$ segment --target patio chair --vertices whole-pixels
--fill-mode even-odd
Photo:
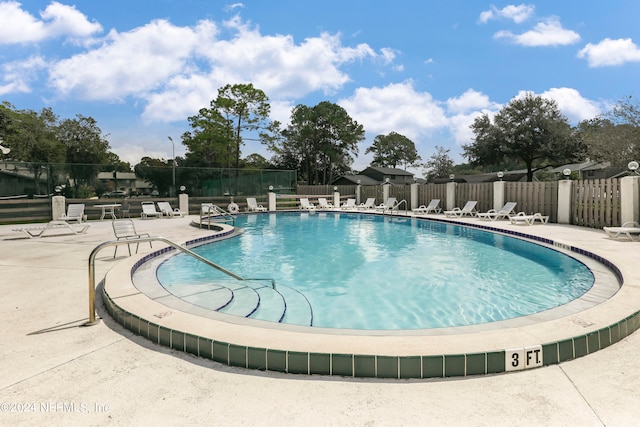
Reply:
[[[67,213],[62,215],[58,220],[63,221],[70,222],[74,222],[81,223],[84,219],[84,214],[85,204],[69,204],[67,209]]]
[[[616,238],[625,237],[632,241],[634,240],[633,236],[640,236],[640,224],[635,221],[623,223],[621,227],[603,227],[603,229],[606,233],[609,238]]]
[[[113,228],[115,237],[116,237],[117,241],[122,240],[133,240],[140,239],[144,237],[150,237],[149,233],[138,233],[135,228],[133,220],[129,219],[122,219],[120,220],[113,220],[112,223]],[[115,245],[114,258],[115,258],[117,253],[118,245]],[[129,256],[131,256],[130,244],[127,244],[129,252]],[[139,244],[139,240],[136,247],[136,253],[138,252]],[[149,241],[151,248],[152,246],[151,240]]]
[[[537,219],[541,224],[545,224],[549,221],[549,216],[545,216],[540,213],[535,213],[531,215],[528,215],[523,212],[519,212],[518,214],[510,216],[509,219],[512,224],[518,224],[533,225]]]
[[[179,217],[184,217],[184,212],[180,211],[180,209],[178,208],[172,208],[169,202],[163,201],[159,202],[157,202],[158,208],[163,216],[166,216],[170,218]]]
[[[360,209],[367,209],[365,210],[371,209],[375,209],[375,198],[367,198],[367,199],[365,203],[361,203],[358,207]]]
[[[257,202],[256,198],[247,198],[247,211],[248,211],[260,212],[268,210],[262,205],[258,205]]]
[[[441,208],[438,207],[439,203],[440,203],[440,199],[432,199],[428,205],[421,205],[420,207],[412,209],[413,213],[424,214],[429,214],[430,212],[439,213],[441,212]]]
[[[159,218],[162,216],[162,212],[157,211],[155,207],[155,203],[153,202],[141,202],[142,210],[141,214],[141,218],[145,219],[152,218]]]
[[[517,203],[515,202],[508,202],[499,210],[492,209],[488,211],[483,213],[479,213],[476,215],[479,219],[486,220],[492,220],[494,221],[498,219],[503,219],[508,218],[513,215],[513,212]]]
[[[376,210],[386,211],[393,210],[396,204],[396,198],[392,197],[389,197],[386,202],[376,207]]]
[[[356,203],[356,199],[354,198],[348,198],[346,202],[345,203],[341,205],[341,209],[346,210],[352,210],[357,208]]]
[[[444,211],[445,216],[454,217],[461,217],[466,215],[475,216],[477,212],[476,213],[475,207],[478,201],[468,201],[463,208],[456,207],[452,210]]]
[[[311,203],[310,203],[308,198],[301,198],[300,201],[300,208],[304,210],[313,211],[315,211],[315,205],[314,205]]]
[[[318,198],[318,208],[323,209],[333,209],[333,207],[334,207],[332,203],[328,202],[326,198]]]

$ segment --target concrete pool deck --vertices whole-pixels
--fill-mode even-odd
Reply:
[[[640,416],[640,359],[636,355],[640,348],[639,332],[595,353],[560,364],[518,372],[473,377],[414,380],[389,380],[297,375],[234,368],[154,344],[120,327],[97,302],[100,323],[91,327],[80,327],[88,318],[88,256],[99,243],[114,239],[110,221],[91,222],[86,234],[24,239],[9,225],[0,226],[0,269],[1,277],[0,322],[2,333],[0,396],[0,423],[16,425],[84,425],[199,424],[216,421],[229,425],[547,425],[613,426],[635,424]],[[626,310],[632,309],[640,293],[639,242],[609,240],[603,231],[551,224],[530,226],[512,225],[502,221],[489,224],[567,242],[605,257],[621,268],[628,294]],[[136,220],[137,230],[180,242],[209,235],[208,231],[187,227],[192,218]],[[127,256],[113,259],[113,247],[98,254],[96,265],[98,279]],[[149,253],[149,245],[142,244],[139,253]],[[608,309],[606,316],[616,316]]]

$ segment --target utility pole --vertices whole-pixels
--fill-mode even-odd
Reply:
[[[171,136],[168,136],[168,139],[171,141],[172,145],[172,181],[171,196],[174,196],[176,193],[176,175],[175,170],[176,166],[175,157],[175,145],[173,140]]]

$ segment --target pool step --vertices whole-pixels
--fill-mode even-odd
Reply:
[[[228,305],[218,310],[219,312],[244,317],[248,317],[254,313],[258,309],[260,302],[260,295],[254,288],[244,285],[229,288],[233,291],[233,298]]]
[[[187,302],[207,309],[217,311],[228,305],[232,301],[234,297],[233,291],[227,287],[215,284],[195,284],[189,285],[184,284],[180,285],[167,287],[167,291]]]
[[[309,302],[303,294],[285,285],[276,285],[275,290],[271,285],[264,282],[226,280],[228,281],[219,281],[214,284],[181,284],[165,287],[167,291],[187,302],[211,310],[232,315],[274,322],[281,322],[305,326],[313,326],[313,314]]]
[[[282,294],[276,290],[275,290],[270,286],[262,286],[256,289],[260,296],[260,304],[258,308],[250,317],[256,319],[274,322],[279,322],[284,318],[286,307],[285,300]]]
[[[283,296],[286,303],[286,310],[283,322],[284,323],[306,326],[313,326],[313,313],[309,302],[305,296],[298,291],[284,285],[278,285],[277,287],[279,291]]]

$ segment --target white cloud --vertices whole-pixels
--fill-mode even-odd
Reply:
[[[53,2],[47,6],[45,10],[40,13],[41,21],[22,9],[20,3],[14,1],[0,2],[0,44],[10,44],[32,42],[37,42],[45,39],[63,36],[73,38],[86,37],[102,31],[101,25],[95,22],[91,22],[73,6],[64,5],[57,2]]]
[[[487,109],[488,108],[493,109],[500,106],[499,105],[491,101],[487,95],[469,88],[465,93],[458,97],[449,98],[446,102],[448,112],[455,113],[467,113],[470,111]]]
[[[577,123],[580,121],[593,118],[602,112],[604,105],[584,98],[577,89],[563,87],[561,88],[552,88],[538,95],[556,101],[561,112],[573,123]],[[520,92],[516,97],[522,97],[527,92]]]
[[[110,32],[103,45],[96,49],[64,59],[53,66],[50,72],[50,84],[64,95],[72,95],[82,99],[116,101],[128,96],[143,96],[162,85],[165,80],[189,66],[187,60],[196,46],[212,37],[216,31],[215,26],[208,22],[202,22],[194,28],[175,27],[165,20],[159,20],[125,33]]]
[[[491,101],[488,95],[487,95],[469,88],[465,93],[458,97],[449,98],[446,102],[449,122],[448,127],[455,143],[460,146],[468,144],[472,141],[474,135],[470,127],[473,122],[480,114],[485,113],[492,117],[502,106],[499,104]]]
[[[521,99],[528,95],[539,96],[544,98],[553,100],[556,102],[561,113],[569,119],[569,122],[576,124],[582,120],[593,118],[601,113],[606,104],[589,100],[585,98],[576,90],[572,88],[552,88],[546,91],[537,94],[532,91],[524,90],[519,91],[517,95],[512,99]]]
[[[596,44],[589,43],[583,48],[579,52],[577,57],[587,59],[589,67],[595,67],[614,66],[621,65],[628,62],[636,62],[640,61],[640,49],[630,38],[624,39],[611,39],[607,38]]]
[[[229,83],[249,82],[264,91],[271,100],[296,99],[318,90],[328,94],[334,93],[351,79],[339,68],[346,63],[381,56],[386,61],[390,59],[388,50],[378,55],[367,45],[363,44],[352,47],[342,46],[339,35],[322,34],[318,37],[308,38],[298,45],[291,36],[263,36],[255,29],[248,28],[237,20],[227,24],[239,33],[231,40],[209,41],[198,45],[195,56],[207,63],[198,68],[184,71],[179,78],[172,78],[165,87],[148,97],[149,104],[144,113],[147,119],[177,118],[184,117],[184,111],[193,112],[209,103],[217,94],[217,88]],[[172,106],[176,100],[182,100],[180,107]],[[174,113],[164,111],[172,108]]]
[[[380,58],[385,65],[392,64],[396,54],[390,49],[383,49],[378,53],[364,43],[353,47],[342,45],[339,35],[324,33],[317,37],[309,37],[297,45],[289,35],[264,36],[235,16],[223,25],[234,34],[227,39],[218,39],[219,29],[212,21],[202,21],[195,27],[177,27],[166,21],[158,20],[124,33],[112,31],[100,46],[56,63],[51,69],[50,83],[61,94],[91,100],[120,101],[128,97],[140,99],[146,104],[144,120],[176,120],[195,113],[198,109],[209,105],[209,101],[217,96],[217,89],[227,84],[250,82],[265,92],[270,99],[289,99],[301,97],[317,90],[332,95],[351,79],[340,67],[349,62]]]
[[[521,23],[527,20],[533,15],[535,8],[533,5],[519,4],[521,5],[509,5],[501,9],[499,9],[492,5],[490,9],[481,13],[479,19],[479,23],[485,23],[493,19],[503,18],[511,20],[516,23]]]
[[[508,31],[500,31],[494,34],[494,38],[499,39],[503,38],[513,43],[524,46],[550,46],[567,45],[577,43],[580,39],[580,35],[572,30],[564,29],[558,18],[552,17],[536,24],[533,29],[518,35]]]
[[[35,78],[37,74],[45,70],[46,62],[41,56],[32,56],[23,61],[19,61],[2,64],[1,68],[2,72],[2,83],[0,83],[0,95],[15,93],[28,93],[33,91],[30,86],[30,82]]]
[[[385,134],[394,131],[404,135],[418,143],[417,139],[433,133],[447,126],[447,119],[439,102],[435,101],[428,92],[416,92],[411,81],[401,83],[391,84],[384,87],[365,88],[363,87],[356,89],[354,95],[347,99],[343,99],[337,102],[349,112],[350,116],[363,125],[367,132],[374,136],[378,134]]]

